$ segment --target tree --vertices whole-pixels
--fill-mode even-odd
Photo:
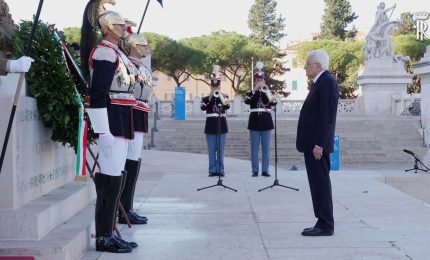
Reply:
[[[324,40],[322,39],[303,43],[298,49],[297,52],[298,63],[304,64],[308,51],[316,49],[324,49],[328,54],[330,58],[329,71],[335,74],[335,75],[340,87],[341,98],[355,98],[354,92],[357,87],[356,79],[360,66],[364,63],[363,42],[355,42],[335,40]]]
[[[394,33],[394,35],[403,35],[414,34],[416,33],[415,29],[416,23],[416,19],[414,18],[412,13],[408,12],[405,12],[401,14],[400,18],[402,22],[402,24],[397,27]]]
[[[250,37],[258,43],[271,46],[276,46],[282,38],[286,35],[283,32],[285,25],[285,19],[281,15],[277,16],[276,11],[277,2],[274,0],[256,0],[254,4],[251,8],[249,12],[248,19],[248,26],[252,32]]]
[[[208,80],[195,78],[193,75],[209,74],[213,64],[217,64],[221,67],[220,72],[231,84],[232,89],[238,94],[242,94],[248,90],[251,84],[252,57],[254,61],[261,60],[265,65],[265,71],[269,76],[272,71],[280,68],[275,66],[276,62],[277,52],[274,48],[251,41],[248,37],[232,32],[219,31],[207,36],[195,37],[182,40],[181,43],[195,50],[195,57],[197,57],[196,53],[205,53],[198,59],[198,62],[190,66],[191,77],[205,82],[209,84]],[[281,86],[277,85],[275,87],[282,89],[283,81]]]
[[[65,28],[64,28],[63,32],[66,37],[66,39],[65,39],[67,42],[72,44],[73,43],[80,44],[81,32],[81,28],[77,27],[67,27]]]
[[[325,39],[336,39],[345,40],[346,34],[346,27],[358,17],[352,10],[351,6],[348,0],[325,0],[326,5],[323,16],[323,20],[320,27],[321,31],[320,38]]]
[[[172,77],[178,87],[188,78],[190,73],[188,69],[190,63],[194,56],[197,55],[194,50],[166,36],[160,35],[153,33],[144,33],[145,37],[147,40],[152,51],[152,69],[157,70],[168,76]]]

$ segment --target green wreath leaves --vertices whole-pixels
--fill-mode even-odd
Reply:
[[[62,52],[61,44],[55,39],[53,31],[43,22],[39,21],[33,42],[30,56],[35,60],[31,67],[30,71],[26,74],[29,87],[29,94],[37,100],[37,106],[41,117],[46,127],[52,130],[51,140],[61,142],[63,146],[69,146],[76,150],[78,134],[78,111],[79,107],[75,95],[75,84],[68,70]],[[17,57],[24,55],[26,46],[28,41],[32,25],[32,21],[23,21],[16,32],[12,37],[11,41]]]

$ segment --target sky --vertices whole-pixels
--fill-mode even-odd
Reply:
[[[219,30],[234,31],[248,36],[250,32],[247,24],[249,9],[256,0],[218,0],[214,1],[204,0],[163,0],[163,9],[156,0],[152,0],[149,5],[148,11],[144,20],[141,31],[158,33],[176,39],[205,35]],[[319,32],[320,23],[325,5],[324,0],[277,0],[277,12],[286,19],[285,32],[288,36],[282,41],[282,45],[295,40],[303,40],[309,38],[312,33]],[[59,0],[44,0],[42,12],[40,16],[43,21],[56,24],[59,29],[66,27],[80,27],[82,22],[82,14],[88,0],[75,0],[71,1]],[[353,23],[360,31],[367,32],[374,22],[374,17],[379,0],[350,0],[353,11],[359,16]],[[129,19],[139,24],[146,4],[148,0],[117,0],[116,6],[105,5],[106,9],[116,10]],[[30,20],[36,11],[39,1],[35,0],[5,0],[9,7],[13,20],[17,23],[21,20]],[[398,19],[401,13],[407,11],[413,12],[418,11],[430,11],[430,1],[422,0],[399,0],[385,2],[387,7],[396,3],[397,6],[392,15],[391,19]]]

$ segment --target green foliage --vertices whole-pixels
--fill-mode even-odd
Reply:
[[[282,38],[287,35],[283,32],[285,25],[285,19],[281,15],[277,18],[276,10],[277,2],[274,0],[255,0],[255,2],[252,6],[249,12],[248,17],[248,27],[252,30],[251,38],[260,44],[268,45],[272,46],[276,46]]]
[[[284,70],[281,63],[275,59],[279,57],[276,49],[271,47],[254,42],[247,37],[234,32],[227,32],[222,31],[199,37],[195,37],[181,40],[180,43],[194,50],[195,56],[192,64],[188,66],[191,73],[196,74],[204,74],[209,75],[211,71],[213,64],[218,64],[221,68],[220,73],[226,77],[230,82],[232,87],[236,94],[243,94],[250,88],[251,82],[252,57],[255,61],[262,61],[265,65],[265,73],[269,76]],[[282,90],[284,83],[280,81],[276,81],[270,78],[268,84],[272,84],[279,93]]]
[[[405,55],[410,57],[413,62],[415,62],[422,58],[425,52],[426,48],[426,46],[430,44],[430,40],[428,39],[421,41],[417,40],[415,34],[411,35],[397,35],[392,38],[394,47],[394,51],[396,54],[400,54]]]
[[[194,50],[174,40],[173,40],[166,36],[160,35],[153,33],[145,33],[144,35],[148,42],[152,51],[152,66],[153,70],[157,70],[168,76],[172,77],[179,87],[187,78],[189,74],[188,69],[189,65],[193,59],[194,61],[196,54]]]
[[[65,39],[67,42],[72,43],[80,44],[81,34],[81,28],[77,27],[65,27],[63,31],[64,35],[66,36]]]
[[[347,32],[346,27],[358,17],[352,10],[351,6],[348,0],[325,0],[326,4],[326,8],[324,10],[323,20],[321,26],[321,31],[320,38],[325,39],[336,39],[345,40]],[[354,32],[350,32],[349,35],[352,33]]]
[[[354,42],[335,40],[317,40],[315,41],[305,42],[298,48],[297,53],[298,63],[304,64],[307,57],[307,52],[316,49],[324,49],[330,57],[330,63],[329,70],[334,73],[339,83],[341,94],[341,98],[355,98],[354,92],[357,86],[356,79],[360,66],[364,63],[363,42]]]
[[[45,126],[52,130],[51,140],[61,142],[63,146],[68,146],[72,147],[76,150],[78,124],[78,106],[75,95],[74,83],[67,69],[62,53],[61,46],[54,37],[53,31],[48,28],[43,22],[39,21],[33,42],[31,56],[35,61],[32,65],[30,71],[26,74],[29,85],[29,92],[37,101],[38,109]],[[15,52],[18,57],[25,54],[25,50],[30,34],[32,23],[31,21],[23,21],[12,38],[12,42]]]
[[[396,35],[402,35],[415,34],[416,32],[416,19],[414,18],[412,13],[408,12],[405,12],[401,14],[400,19],[402,22],[402,24],[397,27],[394,33]]]

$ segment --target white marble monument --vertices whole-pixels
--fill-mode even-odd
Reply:
[[[421,79],[421,117],[423,128],[423,136],[425,144],[429,148],[430,146],[430,45],[426,47],[426,52],[421,60],[413,65],[416,74],[420,75]],[[423,159],[424,163],[428,166],[430,165],[430,150],[428,150],[426,154]]]
[[[395,5],[389,8],[385,8],[385,4],[381,2],[377,9],[375,20],[374,24],[366,37],[364,49],[366,61],[364,70],[362,74],[358,76],[357,81],[361,88],[362,95],[361,97],[359,111],[365,114],[399,114],[403,111],[397,111],[395,101],[397,96],[401,96],[406,93],[407,86],[411,81],[413,75],[408,73],[405,68],[405,62],[409,61],[409,57],[394,54],[394,48],[390,38],[394,30],[402,22],[398,20],[391,21],[387,13],[394,10]]]

